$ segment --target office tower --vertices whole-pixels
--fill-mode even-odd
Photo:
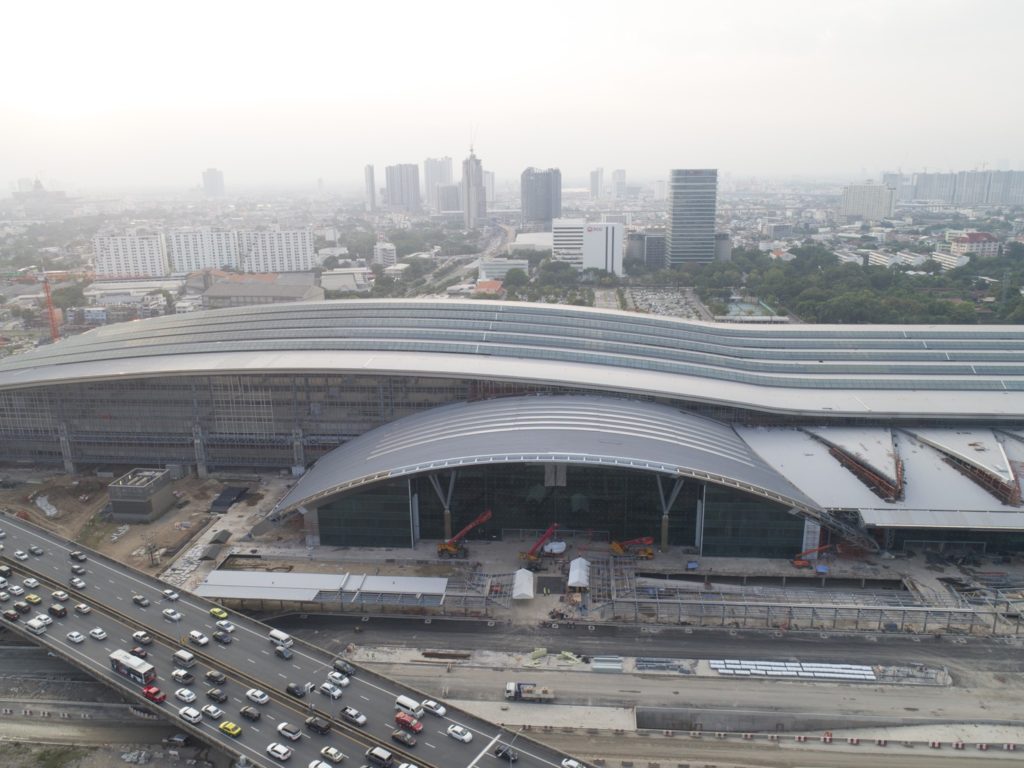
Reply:
[[[701,263],[713,261],[715,257],[715,221],[717,186],[717,169],[674,169],[670,171],[669,190],[669,221],[666,233],[665,260],[666,266],[675,268],[690,263]]]
[[[170,274],[165,234],[130,230],[123,235],[115,236],[97,236],[93,238],[94,261],[94,271],[97,277],[119,278],[130,277],[161,277]]]
[[[551,231],[552,220],[561,217],[561,174],[559,169],[553,168],[542,170],[530,167],[524,170],[521,176],[521,194],[522,230],[529,232],[542,232]]]
[[[421,211],[419,176],[419,170],[417,164],[400,164],[386,167],[387,205],[393,210],[412,213]]]
[[[848,220],[878,221],[893,216],[895,201],[895,190],[885,185],[869,183],[861,185],[851,185],[844,187],[840,209],[840,215]]]
[[[209,168],[202,173],[203,187],[206,196],[212,198],[220,198],[224,196],[224,183],[223,172],[214,168]]]
[[[589,223],[582,219],[555,219],[552,223],[552,258],[572,264],[577,270],[598,269],[617,275],[622,275],[622,262],[624,246],[624,226],[620,223]]]
[[[590,173],[590,195],[592,200],[597,200],[603,198],[603,168],[597,168]]]
[[[490,206],[494,203],[495,197],[495,173],[491,171],[483,170],[483,179],[485,194],[485,200],[488,206]]]
[[[442,158],[427,158],[424,162],[425,201],[428,208],[437,211],[442,210],[438,200],[438,189],[442,186],[452,185],[453,175],[453,165],[452,158],[446,156]]]
[[[364,167],[364,188],[365,204],[366,210],[372,212],[376,211],[377,205],[377,194],[374,175],[374,167],[371,163]]]
[[[651,269],[663,269],[666,265],[666,233],[663,231],[649,232],[644,234],[644,249],[643,258],[645,266]]]
[[[172,273],[187,273],[206,269],[239,268],[239,249],[237,231],[217,231],[206,228],[200,229],[185,229],[173,231],[166,235],[168,257]]]
[[[240,265],[244,272],[263,273],[306,271],[313,269],[317,265],[312,228],[302,230],[250,230],[237,232]]]
[[[616,199],[624,199],[626,196],[626,172],[622,169],[613,170],[612,177],[612,196]]]
[[[386,267],[394,266],[397,262],[397,254],[396,247],[391,243],[385,240],[383,234],[380,234],[373,248],[373,258],[372,263]]]
[[[483,222],[486,216],[486,195],[484,184],[482,163],[475,155],[471,145],[469,156],[463,161],[462,182],[462,200],[464,216],[464,226],[468,229],[475,229]]]
[[[438,187],[438,208],[439,212],[450,212],[462,210],[461,197],[461,188],[459,184],[449,184]]]

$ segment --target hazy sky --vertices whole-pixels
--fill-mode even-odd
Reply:
[[[630,178],[660,179],[669,167],[716,167],[735,175],[860,177],[898,166],[906,170],[1024,167],[1024,103],[1020,52],[1024,2],[1017,0],[675,1],[413,2],[111,2],[6,2],[0,37],[0,185],[25,175],[58,179],[69,188],[193,187],[207,165],[224,169],[227,186],[312,185],[319,176],[332,188],[359,186],[364,163],[382,166],[448,154],[460,163],[472,138],[485,167],[506,181],[527,166],[559,166],[569,184],[596,166],[627,169]]]

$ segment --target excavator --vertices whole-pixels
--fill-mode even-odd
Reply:
[[[468,524],[453,537],[442,542],[437,545],[437,555],[441,558],[456,558],[465,559],[468,555],[468,550],[463,543],[463,539],[474,529],[492,519],[492,511],[487,509]]]
[[[540,552],[544,544],[553,537],[559,527],[559,523],[552,523],[548,529],[542,534],[534,544],[529,551],[520,553],[520,559],[526,561],[528,569],[534,571],[542,569],[540,563],[541,559]]]
[[[810,568],[812,564],[811,560],[806,559],[809,555],[828,552],[832,547],[831,543],[818,547],[806,550],[798,554],[791,560],[791,564],[797,568]]]
[[[642,560],[652,560],[654,557],[654,550],[652,546],[654,542],[654,537],[647,536],[624,541],[612,541],[610,545],[610,550],[612,555],[618,557],[630,555]]]

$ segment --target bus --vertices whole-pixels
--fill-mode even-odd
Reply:
[[[112,652],[109,657],[111,667],[114,671],[131,679],[141,685],[147,685],[156,679],[156,671],[153,665],[123,650],[118,649]]]

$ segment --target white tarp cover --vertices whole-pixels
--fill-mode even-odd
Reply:
[[[568,587],[572,588],[589,589],[590,562],[583,558],[577,558],[570,561],[569,568]]]
[[[530,571],[526,569],[519,569],[514,573],[514,577],[512,595],[513,599],[520,600],[533,599],[535,595],[534,580],[534,574]]]

